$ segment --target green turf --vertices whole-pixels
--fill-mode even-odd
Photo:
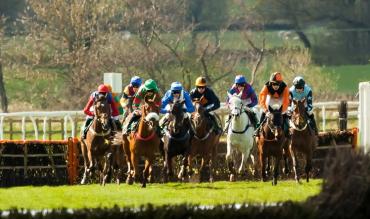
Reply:
[[[299,185],[292,181],[279,181],[277,186],[272,186],[270,182],[238,182],[234,183],[224,182],[218,182],[211,184],[206,183],[202,184],[192,183],[181,184],[177,183],[159,184],[150,184],[147,188],[143,189],[137,184],[130,186],[125,184],[123,185],[110,184],[104,187],[97,185],[76,186],[42,187],[16,187],[4,189],[0,189],[0,210],[9,209],[13,207],[29,209],[52,209],[65,207],[75,209],[87,207],[89,208],[100,207],[112,207],[116,205],[123,207],[138,207],[144,204],[150,203],[156,206],[169,204],[172,205],[184,203],[194,204],[209,205],[240,203],[263,203],[280,202],[289,200],[296,201],[304,201],[309,197],[318,194],[321,189],[322,180],[315,179],[310,182]]]
[[[356,94],[358,91],[358,86],[359,82],[364,81],[370,81],[370,65],[344,65],[342,66],[331,66],[323,67],[323,71],[333,73],[338,76],[338,81],[337,90],[341,92],[350,93]]]

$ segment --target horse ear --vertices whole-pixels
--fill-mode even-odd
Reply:
[[[273,110],[271,106],[268,106],[270,112],[274,111]]]
[[[307,102],[306,101],[306,98],[304,98],[300,101],[303,103]]]
[[[293,100],[292,100],[295,105],[297,105],[297,99],[293,98]]]
[[[181,100],[180,104],[184,104],[185,103],[185,99]]]
[[[237,95],[240,99],[242,95],[242,92],[241,92]]]

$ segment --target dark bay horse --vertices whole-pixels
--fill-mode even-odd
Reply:
[[[304,154],[306,159],[305,171],[306,175],[306,181],[309,182],[309,173],[312,168],[312,160],[313,152],[317,145],[317,138],[314,131],[308,123],[308,117],[306,112],[305,103],[305,99],[300,101],[293,99],[293,108],[292,117],[290,123],[290,129],[292,136],[291,143],[289,147],[290,152],[293,163],[293,168],[295,176],[295,180],[300,184],[299,178],[300,176],[298,171],[298,167],[297,152],[300,152]]]
[[[281,111],[281,106],[274,106],[269,108],[270,113],[266,114],[266,121],[263,126],[261,131],[257,137],[258,149],[260,164],[262,180],[267,182],[266,170],[267,172],[267,163],[270,157],[274,157],[274,169],[272,185],[277,185],[277,178],[279,174],[279,166],[283,153],[283,147],[287,140],[284,134],[283,127],[283,117]]]
[[[126,182],[131,185],[138,178],[139,168],[139,157],[145,157],[145,166],[143,172],[142,187],[145,188],[148,180],[150,183],[152,179],[151,172],[153,163],[155,159],[155,155],[159,150],[159,146],[161,141],[157,133],[158,133],[159,111],[159,107],[154,104],[159,101],[156,99],[161,97],[155,94],[151,99],[147,95],[144,99],[144,104],[141,108],[141,117],[139,123],[138,128],[136,132],[131,132],[127,140],[126,136],[122,136],[123,138],[123,147],[125,152],[128,165],[128,176]]]
[[[81,149],[84,161],[84,174],[80,184],[86,184],[88,175],[92,174],[94,169],[97,168],[100,172],[100,184],[105,185],[109,176],[111,171],[112,155],[112,149],[110,140],[112,129],[110,122],[111,112],[110,104],[108,102],[105,95],[99,94],[96,99],[94,103],[94,118],[90,127],[87,133],[85,140],[81,139]]]
[[[221,134],[216,134],[212,123],[204,108],[202,106],[199,101],[194,102],[195,111],[192,115],[191,119],[194,135],[191,141],[191,145],[190,152],[188,158],[188,163],[190,172],[192,172],[191,166],[193,158],[198,155],[202,158],[201,165],[199,169],[200,179],[200,183],[208,180],[213,183],[213,178],[212,165],[217,153],[217,147]],[[209,175],[207,176],[205,175],[206,173],[205,169],[208,164],[209,171]]]
[[[163,138],[163,148],[161,148],[164,159],[163,177],[163,181],[166,182],[173,177],[172,159],[178,155],[183,155],[181,169],[178,175],[179,180],[184,180],[186,175],[186,170],[188,163],[188,157],[190,150],[191,131],[191,127],[190,120],[186,116],[183,109],[184,101],[175,100],[173,104],[170,105],[170,112],[168,120],[169,122],[165,130],[165,134]]]

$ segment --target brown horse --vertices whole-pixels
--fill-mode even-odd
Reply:
[[[279,174],[279,167],[280,161],[282,157],[283,151],[283,147],[286,142],[286,138],[284,134],[282,124],[283,126],[283,119],[281,111],[281,108],[276,107],[275,106],[273,110],[270,106],[269,109],[270,113],[266,114],[266,121],[263,126],[262,130],[257,137],[260,164],[262,180],[267,182],[266,170],[267,172],[267,162],[271,156],[274,158],[274,169],[272,185],[277,185],[277,178]]]
[[[110,105],[107,100],[105,95],[99,94],[96,99],[94,103],[94,119],[87,133],[85,140],[81,139],[81,149],[84,161],[84,174],[80,184],[86,184],[88,175],[92,174],[96,167],[100,172],[100,184],[105,185],[111,170],[112,156],[112,149],[110,140],[112,128],[110,123],[111,111]]]
[[[163,181],[166,182],[173,179],[173,170],[172,166],[173,160],[177,155],[182,155],[182,163],[181,168],[178,174],[178,178],[181,180],[185,180],[185,176],[187,175],[188,158],[190,150],[191,130],[191,126],[190,121],[187,117],[183,110],[184,101],[177,100],[172,104],[170,106],[170,113],[168,119],[168,124],[166,129],[164,129],[165,133],[163,140],[163,147],[161,147],[161,151],[164,158],[163,177]]]
[[[127,179],[127,183],[132,184],[137,178],[138,180],[139,158],[142,156],[146,158],[145,162],[145,166],[143,171],[143,175],[142,187],[145,188],[147,181],[151,182],[152,178],[151,173],[152,169],[152,165],[155,159],[155,153],[159,152],[159,147],[161,141],[157,133],[158,133],[159,111],[159,107],[155,105],[155,103],[159,97],[159,95],[155,95],[151,100],[146,96],[144,99],[145,103],[141,109],[141,116],[138,127],[137,131],[130,134],[128,138],[129,146],[125,141],[123,145],[126,156],[128,165],[129,173]]]
[[[213,182],[213,178],[212,165],[216,155],[217,151],[217,147],[220,138],[220,134],[216,134],[212,123],[204,108],[202,106],[198,101],[194,102],[195,111],[192,115],[191,119],[192,123],[192,127],[194,132],[194,135],[191,141],[191,145],[190,152],[188,158],[188,164],[190,172],[192,172],[191,166],[192,162],[192,158],[198,155],[202,158],[201,165],[199,169],[200,178],[200,182],[207,181]],[[206,171],[205,170],[207,163],[209,166],[209,176],[205,176]]]
[[[305,99],[299,101],[294,99],[293,102],[293,108],[292,117],[290,123],[290,130],[292,134],[292,139],[289,148],[293,164],[293,168],[295,176],[295,180],[300,184],[299,178],[300,176],[298,172],[298,166],[297,153],[298,151],[304,154],[306,159],[305,171],[306,175],[306,181],[309,182],[309,173],[312,168],[312,160],[313,152],[317,144],[317,140],[316,136],[314,132],[308,123],[308,117],[306,112],[305,103]]]

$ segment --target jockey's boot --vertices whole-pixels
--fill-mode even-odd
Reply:
[[[314,130],[316,136],[317,134],[318,136],[318,130],[314,116],[314,114],[308,116],[310,120],[310,123],[309,123],[312,129]]]
[[[254,137],[258,136],[262,126],[263,126],[264,123],[266,119],[266,115],[264,111],[261,116],[259,124],[256,129],[253,135]]]
[[[83,132],[81,137],[83,138],[81,139],[86,139],[87,133],[92,123],[93,119],[94,118],[87,118],[85,122]]]
[[[218,135],[222,133],[223,131],[221,127],[219,125],[216,119],[215,115],[214,115],[210,113],[209,112],[208,116],[210,119],[214,128],[214,132]]]

